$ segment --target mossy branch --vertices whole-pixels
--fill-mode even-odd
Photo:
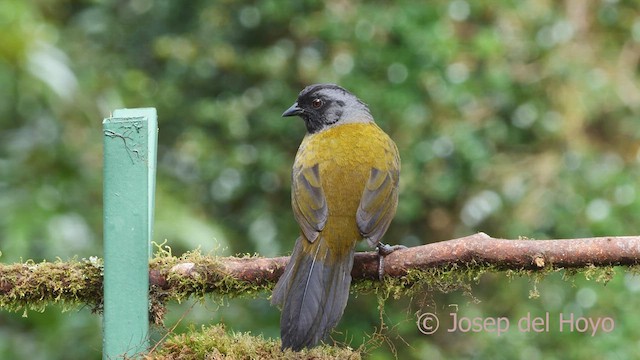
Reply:
[[[632,266],[640,264],[640,237],[635,236],[553,240],[516,240],[494,239],[482,232],[467,237],[399,250],[387,256],[384,263],[385,281],[378,281],[378,256],[375,252],[356,253],[353,270],[354,291],[375,291],[398,296],[424,284],[444,290],[458,287],[488,270],[509,270],[533,272],[543,272],[552,270],[603,267],[622,265]],[[202,255],[197,250],[176,258],[163,249],[150,263],[151,307],[152,319],[157,322],[161,321],[166,301],[181,301],[191,296],[201,297],[208,293],[229,296],[254,296],[272,287],[282,273],[289,257],[266,258],[256,257],[219,257]],[[0,265],[0,308],[16,311],[28,309],[43,310],[46,305],[59,302],[65,306],[87,304],[100,311],[102,304],[102,263],[100,259],[80,260]]]

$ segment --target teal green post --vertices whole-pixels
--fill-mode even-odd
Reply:
[[[157,151],[157,116],[155,108],[117,109],[111,117],[103,120],[104,163],[103,205],[104,209],[104,303],[103,326],[103,359],[115,359],[125,357],[131,357],[146,351],[149,345],[148,300],[150,243],[152,233]]]

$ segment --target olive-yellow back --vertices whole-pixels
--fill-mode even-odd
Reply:
[[[339,125],[318,133],[307,134],[300,145],[293,167],[295,175],[297,169],[311,168],[318,163],[321,183],[325,196],[329,215],[321,236],[328,240],[328,246],[335,257],[340,258],[352,249],[355,243],[363,238],[356,223],[356,213],[372,168],[384,171],[399,171],[399,162],[398,151],[394,142],[374,122]],[[292,196],[296,196],[300,189],[292,188]]]

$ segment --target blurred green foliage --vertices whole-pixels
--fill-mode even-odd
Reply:
[[[627,0],[432,1],[424,4],[412,2],[304,1],[121,1],[3,0],[0,5],[0,248],[3,262],[101,255],[101,120],[115,108],[156,106],[160,121],[156,240],[167,239],[175,254],[198,247],[221,254],[254,253],[270,256],[289,252],[298,231],[289,206],[289,171],[304,129],[300,120],[279,118],[305,84],[336,81],[366,101],[379,124],[396,140],[403,162],[399,212],[386,237],[387,242],[416,245],[482,231],[497,237],[563,238],[637,233],[640,115],[640,30],[639,1]],[[630,358],[639,351],[638,276],[619,274],[606,287],[577,279],[573,284],[552,276],[538,285],[540,299],[529,299],[530,282],[486,275],[474,289],[479,305],[460,294],[429,294],[427,303],[404,299],[385,307],[390,342],[371,352],[370,359],[386,359],[395,349],[401,358],[520,358],[535,359]],[[24,317],[0,312],[0,358],[79,359],[100,358],[100,319],[84,310],[60,314],[56,308]],[[463,316],[512,316],[549,311],[612,317],[616,322],[615,332],[595,335],[557,332],[533,334],[447,333],[425,336],[416,331],[414,310],[447,312],[454,303]],[[217,302],[188,308],[176,305],[166,322],[170,326],[187,312],[184,323],[224,322],[228,329],[278,337],[278,311],[264,299],[236,299],[220,307]],[[375,296],[353,296],[335,338],[357,347],[380,324]]]

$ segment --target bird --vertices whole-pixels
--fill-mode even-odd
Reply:
[[[280,321],[282,348],[297,351],[318,345],[340,321],[348,300],[354,254],[357,242],[365,240],[371,247],[377,247],[380,258],[380,277],[383,269],[383,257],[402,246],[391,247],[380,242],[395,215],[398,203],[400,159],[396,144],[375,122],[367,105],[352,93],[337,84],[314,84],[306,87],[300,92],[295,103],[283,113],[282,117],[299,116],[304,121],[306,132],[295,157],[291,177],[291,201],[294,216],[300,229],[290,260],[273,290],[271,303],[282,308]]]

